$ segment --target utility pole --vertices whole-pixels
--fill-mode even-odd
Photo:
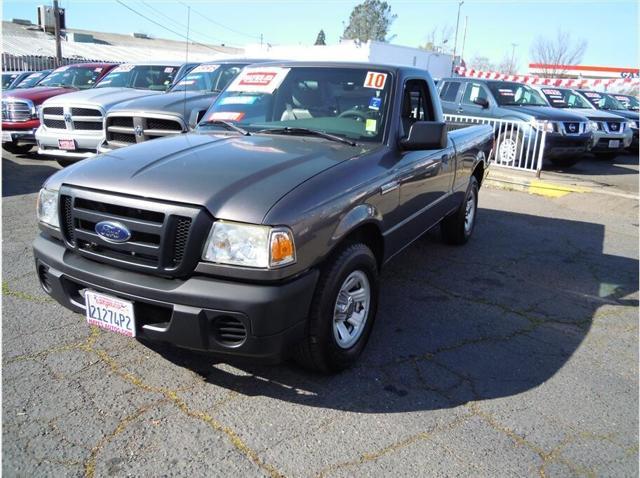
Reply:
[[[512,44],[512,54],[511,61],[509,66],[510,72],[509,70],[509,74],[515,74],[515,50],[518,45],[519,44],[513,43]]]
[[[453,53],[452,74],[455,67],[456,54],[457,50],[457,43],[458,37],[459,23],[461,7],[464,3],[464,0],[462,0],[458,2],[458,9],[456,26],[455,35],[454,49]]]
[[[261,32],[260,37],[260,45],[262,49],[263,46],[263,35]]]
[[[465,24],[464,29],[462,46],[460,56],[462,60],[464,57],[464,53],[466,40],[468,21],[468,16],[465,16]]]
[[[54,15],[55,25],[54,33],[55,37],[56,55],[56,66],[60,66],[62,62],[61,42],[60,33],[60,13],[58,4],[58,0],[53,0]]]

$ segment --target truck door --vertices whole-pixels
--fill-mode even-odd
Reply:
[[[490,102],[489,95],[484,85],[478,82],[468,82],[465,89],[459,104],[458,113],[463,115],[477,117],[489,117],[489,107]],[[487,101],[487,108],[479,103],[479,102]]]
[[[455,161],[453,145],[450,141],[446,149],[414,151],[402,152],[395,168],[395,173],[400,189],[399,208],[401,217],[405,220],[402,233],[403,239],[410,240],[421,234],[439,220],[449,207],[448,200],[452,188],[455,172]],[[418,121],[434,121],[434,112],[427,82],[421,79],[409,79],[404,83],[400,135],[405,137],[412,123]]]

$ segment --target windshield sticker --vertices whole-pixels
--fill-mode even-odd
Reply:
[[[199,65],[194,70],[193,68],[192,73],[197,73],[201,72],[205,73],[209,73],[213,72],[219,68],[219,65]]]
[[[374,119],[366,119],[365,126],[365,128],[366,132],[370,132],[375,133],[376,131],[377,125],[377,121]]]
[[[229,97],[221,98],[220,105],[238,104],[243,105],[247,105],[255,103],[258,98],[257,96],[231,96]]]
[[[213,112],[209,117],[209,121],[221,120],[224,121],[239,121],[243,119],[246,113],[240,112]]]
[[[379,111],[381,107],[382,99],[378,97],[372,97],[369,103],[369,104],[368,108],[372,110]]]
[[[134,67],[134,65],[132,64],[124,64],[119,66],[112,72],[127,72],[131,71]]]
[[[190,79],[183,79],[176,84],[179,85],[192,85],[196,83],[196,80]],[[165,83],[167,83],[166,81]]]
[[[172,73],[174,71],[174,67],[167,67],[164,69],[164,73]]]
[[[102,68],[96,68],[92,71],[99,73],[102,71]]]
[[[251,92],[272,94],[280,85],[286,77],[290,70],[289,68],[269,67],[262,68],[258,67],[252,68],[245,68],[238,77],[237,76],[227,89],[227,91]]]
[[[61,72],[65,71],[70,67],[68,66],[63,66],[58,68],[54,71],[57,72]]]
[[[583,94],[587,97],[596,99],[600,99],[601,97],[601,95],[597,93],[590,92],[586,92]]]
[[[515,96],[515,92],[509,89],[498,89],[499,93],[504,96]]]
[[[549,89],[544,89],[541,91],[547,95],[558,96],[562,96],[562,94],[559,90]]]
[[[381,90],[385,88],[386,80],[388,75],[385,73],[376,72],[368,71],[364,83],[364,87],[377,89]]]
[[[112,82],[112,79],[106,79],[101,81],[100,80],[100,85],[104,85],[109,84]]]
[[[42,73],[32,73],[26,78],[29,79],[37,78],[43,75]]]
[[[629,98],[625,97],[626,96],[621,96],[615,95],[614,98],[620,101],[626,102],[630,101]]]

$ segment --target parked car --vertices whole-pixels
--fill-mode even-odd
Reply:
[[[32,71],[19,71],[15,72],[2,72],[2,90],[4,91],[13,89],[19,83],[33,73]]]
[[[637,96],[623,94],[615,93],[610,94],[628,110],[638,112],[639,110],[639,101]]]
[[[182,77],[189,65],[179,62],[163,62],[149,62],[119,65],[95,85],[92,89],[50,99],[43,103],[41,113],[41,124],[36,133],[39,154],[54,156],[63,167],[82,159],[95,155],[98,147],[103,139],[104,116],[109,109],[119,103],[130,99],[161,94],[172,86],[176,80]]]
[[[304,366],[334,372],[352,364],[364,349],[374,323],[380,287],[379,268],[433,226],[440,224],[446,241],[463,245],[473,233],[477,212],[478,192],[487,169],[487,158],[493,146],[493,130],[482,124],[447,133],[435,87],[426,71],[414,68],[366,64],[280,62],[245,68],[212,105],[194,133],[148,141],[72,165],[48,178],[39,195],[38,218],[42,233],[34,241],[37,274],[45,291],[67,308],[85,313],[88,322],[128,336],[163,341],[182,347],[262,360],[280,358],[293,350]]]
[[[598,110],[581,95],[571,89],[551,87],[540,87],[539,89],[546,98],[551,106],[579,114],[589,119],[589,127],[593,132],[593,139],[591,145],[591,151],[599,157],[607,159],[615,157],[624,151],[631,143],[633,134],[631,128],[627,128],[627,119],[601,110]]]
[[[587,90],[577,90],[580,94],[592,104],[596,108],[600,110],[604,110],[623,117],[628,120],[627,127],[631,129],[633,133],[633,136],[630,148],[637,151],[639,144],[639,135],[638,131],[639,123],[639,113],[629,110],[621,103],[611,95],[609,94]]]
[[[579,161],[583,153],[587,152],[592,140],[592,133],[588,128],[588,120],[582,116],[550,107],[542,96],[530,86],[514,82],[456,77],[443,79],[439,87],[444,113],[489,119],[519,121],[525,122],[527,126],[517,134],[513,133],[511,127],[507,130],[497,128],[499,148],[496,155],[502,164],[513,164],[517,159],[517,151],[521,151],[524,144],[535,141],[537,130],[546,132],[544,151],[544,158],[557,165],[570,166]]]
[[[256,62],[253,60],[231,59],[200,64],[179,81],[165,94],[132,99],[113,106],[107,113],[104,124],[103,141],[98,150],[103,153],[122,147],[156,138],[188,132],[195,127],[218,94],[234,79],[244,66]]]
[[[22,89],[31,88],[36,86],[50,74],[54,70],[49,69],[31,73],[26,77],[16,84],[14,88],[18,89]]]
[[[118,65],[111,63],[82,63],[63,66],[55,70],[45,78],[40,81],[36,87],[12,90],[2,98],[2,148],[10,152],[17,154],[29,152],[36,143],[35,133],[40,124],[39,113],[41,105],[48,98],[80,90],[91,88],[103,77]]]

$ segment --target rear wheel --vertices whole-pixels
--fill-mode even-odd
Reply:
[[[460,206],[457,211],[444,219],[441,223],[441,230],[443,238],[448,244],[460,245],[464,244],[468,241],[472,234],[475,226],[477,211],[478,193],[479,189],[477,179],[472,175],[470,182],[464,201]]]
[[[13,154],[26,154],[30,152],[34,145],[28,144],[19,145],[16,143],[3,143],[2,146],[5,150]]]
[[[379,290],[377,261],[369,248],[360,242],[346,246],[328,260],[321,273],[311,306],[304,340],[298,345],[295,354],[297,361],[303,366],[313,370],[325,372],[337,372],[347,368],[357,361],[368,340],[376,315]]]

